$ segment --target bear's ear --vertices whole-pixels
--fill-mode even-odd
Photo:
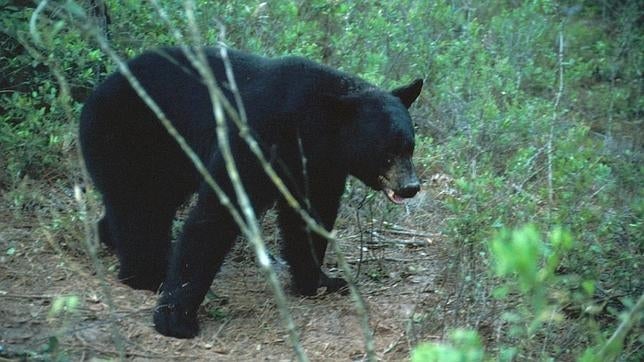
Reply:
[[[411,84],[395,89],[391,92],[394,96],[398,97],[406,108],[409,108],[419,95],[421,91],[423,84],[423,79],[415,79]]]

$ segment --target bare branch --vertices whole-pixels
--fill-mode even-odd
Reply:
[[[644,308],[644,294],[642,294],[631,310],[624,318],[616,330],[599,352],[598,356],[598,360],[614,360],[615,356],[611,358],[611,353],[615,350],[619,350],[619,347],[622,345],[625,338],[628,333],[633,326],[638,323],[641,318],[641,313]]]
[[[555,97],[553,108],[553,116],[551,121],[547,144],[548,175],[547,181],[548,183],[548,196],[549,206],[552,207],[554,198],[553,179],[553,166],[552,164],[553,148],[554,126],[557,120],[558,109],[563,92],[564,86],[564,74],[563,65],[564,47],[563,24],[562,24],[560,29],[558,38],[559,46],[558,56],[559,74],[559,87]]]
[[[265,274],[273,291],[276,302],[287,328],[291,342],[299,361],[308,361],[299,339],[295,324],[289,311],[284,292],[280,285],[276,274],[272,267],[265,244],[262,238],[259,224],[250,200],[243,186],[228,140],[228,129],[221,102],[221,92],[217,85],[216,81],[202,48],[198,46],[201,39],[194,16],[194,2],[189,0],[185,2],[185,10],[189,23],[198,59],[193,64],[205,81],[209,92],[217,126],[216,129],[218,145],[224,159],[227,171],[233,185],[242,212],[246,222],[246,228],[241,229],[253,246],[260,267]],[[221,47],[222,51],[222,59],[228,59],[225,47]],[[227,67],[227,74],[229,81],[232,76],[232,70]],[[241,99],[237,91],[237,99],[241,104]],[[223,36],[224,32],[223,27],[221,31]],[[187,48],[183,51],[187,53]]]

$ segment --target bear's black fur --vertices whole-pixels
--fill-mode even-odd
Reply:
[[[116,72],[98,86],[84,105],[80,123],[80,142],[87,169],[103,198],[106,214],[99,223],[99,238],[115,248],[120,261],[119,279],[134,288],[156,290],[163,285],[154,320],[156,329],[166,335],[185,338],[195,336],[198,330],[196,312],[223,260],[239,233],[239,228],[178,145],[121,74]],[[413,125],[407,110],[423,87],[420,80],[391,92],[384,91],[358,78],[297,57],[270,59],[230,50],[229,58],[246,112],[249,127],[280,176],[315,218],[329,230],[333,227],[347,176],[354,175],[371,188],[384,191],[392,202],[414,196],[420,186],[411,162],[414,145]],[[217,145],[213,112],[208,92],[197,72],[179,48],[163,48],[143,54],[128,63],[130,70],[208,168],[213,177],[234,202],[236,198]],[[327,277],[320,269],[327,243],[322,237],[308,234],[305,225],[296,212],[289,208],[239,134],[232,122],[228,121],[229,139],[243,184],[258,214],[277,202],[284,257],[290,265],[295,291],[310,296],[322,285],[332,292],[347,285],[343,279]],[[198,201],[184,224],[179,240],[171,252],[170,229],[176,210],[193,192],[198,192]],[[233,103],[219,48],[205,48],[205,53],[216,78],[228,99]]]

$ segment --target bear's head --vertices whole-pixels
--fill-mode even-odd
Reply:
[[[404,199],[413,197],[420,189],[420,183],[413,166],[412,159],[415,144],[413,123],[407,110],[417,98],[422,88],[423,81],[419,79],[406,86],[388,92],[375,88],[368,88],[354,91],[351,95],[342,96],[341,103],[345,114],[350,114],[350,121],[345,123],[343,140],[345,160],[349,173],[359,179],[374,190],[382,190],[393,203],[401,203]]]

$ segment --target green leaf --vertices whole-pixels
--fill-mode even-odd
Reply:
[[[583,289],[586,293],[587,295],[591,296],[594,294],[595,288],[595,281],[590,280],[586,280],[582,282],[581,285]]]

